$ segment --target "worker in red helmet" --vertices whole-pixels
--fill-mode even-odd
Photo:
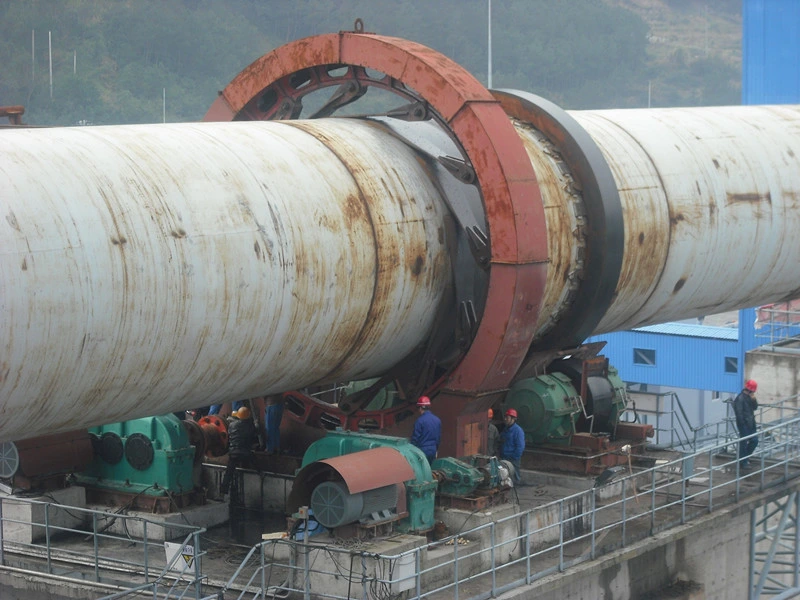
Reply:
[[[501,450],[500,457],[505,460],[511,462],[515,470],[513,477],[513,481],[518,484],[521,482],[521,457],[525,447],[525,438],[523,430],[516,422],[518,415],[516,409],[510,408],[506,410],[504,418],[505,427],[501,435]]]
[[[436,457],[441,439],[441,422],[439,418],[431,412],[431,400],[426,396],[421,396],[416,403],[419,416],[415,423],[410,442],[417,447],[423,452],[431,464]]]
[[[755,396],[757,388],[757,382],[751,379],[745,382],[744,389],[736,397],[733,402],[733,407],[736,420],[736,426],[740,437],[739,446],[739,462],[740,468],[744,469],[749,467],[749,457],[754,451],[758,442],[756,431],[755,411],[758,406]]]

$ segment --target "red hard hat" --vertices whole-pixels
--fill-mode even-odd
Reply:
[[[745,382],[745,389],[749,391],[754,392],[757,390],[757,382],[754,380],[750,379]]]
[[[426,396],[422,396],[418,399],[417,404],[417,406],[426,407],[430,407],[431,403],[430,398]]]
[[[510,417],[517,418],[518,416],[517,412],[514,408],[510,408],[506,410],[505,415]]]

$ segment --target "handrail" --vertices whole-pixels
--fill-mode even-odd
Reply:
[[[694,452],[614,480],[609,485],[619,487],[613,500],[600,500],[600,487],[583,491],[407,551],[394,554],[372,554],[361,550],[301,544],[291,540],[267,540],[256,546],[227,583],[226,589],[243,589],[236,580],[251,567],[288,574],[284,583],[259,590],[258,594],[303,593],[305,581],[339,577],[354,577],[366,586],[393,589],[402,584],[416,590],[419,598],[457,597],[463,599],[466,583],[480,579],[487,591],[470,596],[471,600],[487,598],[564,570],[678,525],[687,523],[740,500],[745,495],[774,487],[800,476],[800,416],[763,427],[761,431],[748,437],[758,437],[762,442],[751,458],[761,469],[743,473],[736,455],[726,458],[732,440],[724,434]],[[312,556],[315,551],[337,557],[333,563],[346,566],[357,560],[366,562],[366,568],[335,573],[314,567]],[[417,566],[413,573],[390,579],[374,565],[396,565],[404,561]],[[253,564],[254,558],[273,555],[306,556],[304,561]],[[454,546],[450,558],[439,564],[424,560],[431,551],[443,548],[449,542]],[[314,596],[321,598],[345,598],[334,586],[314,586]],[[535,522],[544,522],[546,514],[556,514],[560,517],[540,527],[532,527]],[[497,531],[510,528],[519,532],[507,538],[498,537]],[[486,541],[459,547],[458,538]],[[758,483],[752,493],[744,488],[744,480]],[[251,585],[256,577],[250,576],[247,585]],[[486,567],[474,567],[482,560]],[[282,545],[285,551],[275,552]]]
[[[16,569],[10,557],[23,553],[34,560],[41,560],[40,570],[52,576],[64,564],[83,565],[87,573],[91,572],[94,582],[117,585],[126,578],[139,575],[144,577],[146,583],[111,595],[107,598],[120,598],[151,589],[168,588],[168,594],[176,591],[180,581],[186,584],[186,590],[194,588],[198,599],[202,595],[199,565],[203,554],[199,537],[207,531],[203,527],[167,522],[163,523],[136,515],[123,514],[121,510],[109,511],[64,505],[55,500],[48,502],[34,498],[0,497],[0,565],[10,570]],[[171,571],[181,556],[177,553],[167,562],[163,543],[153,541],[153,533],[160,528],[166,530],[161,538],[173,539],[178,535],[183,536],[182,546],[192,545],[194,553],[194,568],[187,580],[183,572],[176,578]],[[67,541],[76,537],[91,537],[93,543],[91,551],[71,547]],[[26,507],[32,518],[15,518],[9,514],[13,507]],[[131,535],[130,530],[134,524],[141,528],[142,538]],[[124,553],[112,554],[102,548],[110,549],[124,545]],[[112,534],[112,527],[118,523],[124,534]],[[8,539],[10,529],[17,529],[16,540]],[[86,582],[81,576],[78,581]]]

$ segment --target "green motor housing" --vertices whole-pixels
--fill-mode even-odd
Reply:
[[[414,474],[414,478],[404,482],[406,494],[408,516],[400,520],[397,525],[398,530],[405,533],[416,533],[431,530],[434,525],[435,495],[438,485],[432,475],[431,468],[424,454],[405,438],[338,430],[327,433],[325,437],[313,443],[304,454],[302,463],[289,498],[289,503],[291,507],[305,500],[305,474],[312,475],[309,469],[315,462],[383,447],[389,447],[398,451],[410,466]]]
[[[89,430],[95,451],[95,457],[87,469],[75,477],[79,484],[121,492],[160,496],[190,492],[193,488],[193,465],[195,450],[189,441],[187,432],[177,417],[171,414],[165,416],[149,417],[95,427]]]
[[[444,474],[445,479],[439,482],[439,492],[451,496],[465,496],[469,495],[477,489],[484,481],[484,476],[482,472],[464,461],[453,458],[438,458],[433,461],[431,467],[433,471],[438,471]]]
[[[527,444],[544,444],[569,445],[575,430],[575,424],[581,411],[580,396],[567,376],[560,372],[517,381],[507,393],[505,404],[507,408],[514,408],[518,414],[517,421],[524,431]]]

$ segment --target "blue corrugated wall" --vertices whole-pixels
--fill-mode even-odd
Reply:
[[[743,61],[742,104],[780,104],[800,102],[800,0],[743,0]]]

